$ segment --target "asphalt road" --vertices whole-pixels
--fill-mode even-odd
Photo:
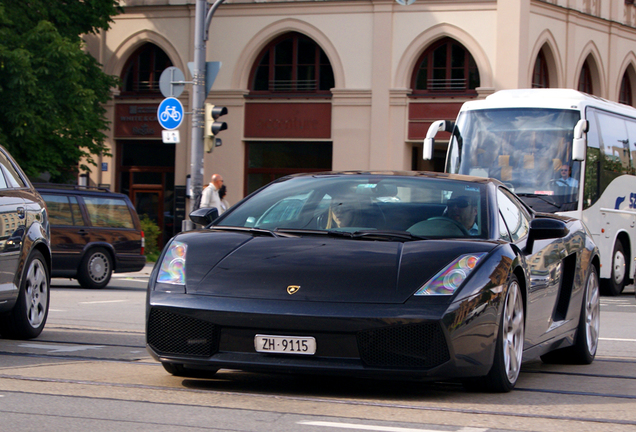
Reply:
[[[0,430],[15,431],[263,431],[334,432],[350,430],[398,432],[456,431],[468,432],[521,431],[636,431],[636,303],[632,286],[621,297],[602,297],[601,338],[596,361],[590,366],[546,365],[538,361],[525,364],[516,389],[508,394],[469,393],[456,383],[396,382],[341,378],[259,374],[222,370],[210,379],[185,379],[170,376],[145,351],[144,314],[146,271],[134,274],[115,275],[107,288],[100,290],[82,290],[74,280],[54,279],[52,288],[49,321],[41,337],[31,341],[0,340]]]

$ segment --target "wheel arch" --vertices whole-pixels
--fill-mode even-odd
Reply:
[[[627,273],[626,275],[627,279],[627,283],[633,280],[633,276],[632,251],[631,243],[629,234],[625,231],[619,231],[616,236],[612,250],[613,250],[615,244],[620,241],[623,248],[623,252],[625,256],[625,262],[628,263],[627,268]],[[613,256],[611,259],[613,260]]]
[[[80,262],[82,262],[86,257],[92,250],[97,248],[101,248],[105,249],[108,253],[112,263],[113,273],[117,268],[116,253],[112,244],[105,242],[93,242],[87,244],[82,251]]]

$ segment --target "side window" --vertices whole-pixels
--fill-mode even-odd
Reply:
[[[514,199],[501,189],[499,189],[497,193],[499,210],[508,228],[512,241],[516,241],[526,236],[529,229],[529,216],[522,207],[515,203]]]
[[[510,235],[509,234],[503,218],[501,212],[499,212],[499,238],[502,240],[509,242],[511,241]]]
[[[132,217],[126,202],[124,199],[116,198],[88,197],[83,198],[89,217],[92,226],[101,227],[126,228],[134,228]]]
[[[58,195],[53,195],[41,194],[47,205],[51,225],[75,226],[84,224],[82,218],[77,199],[76,197],[69,197]]]
[[[0,151],[0,188],[15,188],[26,187],[24,182],[13,165],[7,157]]]
[[[586,167],[586,176],[584,196],[584,209],[594,204],[613,180],[621,175],[634,173],[634,169],[630,151],[630,138],[633,143],[636,139],[636,127],[633,122],[628,119],[597,110],[588,109],[588,119],[590,126],[587,136],[588,144]]]

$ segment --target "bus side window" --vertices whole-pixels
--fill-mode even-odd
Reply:
[[[628,138],[629,142],[627,151],[630,159],[629,173],[633,175],[636,174],[636,162],[635,160],[636,156],[636,119],[628,119],[626,121],[628,134]],[[631,147],[635,150],[630,150]]]

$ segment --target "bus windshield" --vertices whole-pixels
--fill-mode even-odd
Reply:
[[[581,178],[581,163],[571,161],[571,151],[574,128],[581,114],[576,110],[537,108],[499,108],[463,111],[458,117],[449,146],[446,172],[499,179],[537,211],[550,212],[573,210],[577,208],[578,188]]]

